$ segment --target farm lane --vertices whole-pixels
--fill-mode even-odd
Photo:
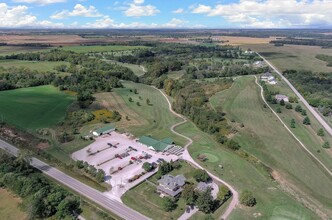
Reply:
[[[66,186],[85,197],[101,206],[102,207],[110,211],[120,217],[124,219],[133,220],[145,220],[150,219],[135,211],[123,204],[113,199],[109,198],[102,193],[88,186],[73,178],[53,167],[52,167],[36,158],[31,158],[31,165],[36,168],[40,170],[45,174],[56,180]],[[8,143],[0,139],[0,148],[17,157],[20,150]]]
[[[280,76],[292,90],[303,104],[305,105],[318,121],[332,137],[332,129],[322,117],[306,100],[297,90],[288,80],[286,77],[284,77],[282,73],[274,66],[267,60],[261,55],[257,52],[256,53]]]
[[[223,180],[209,172],[209,171],[205,169],[193,159],[189,153],[187,148],[193,143],[192,139],[186,136],[175,131],[175,128],[187,122],[187,121],[186,117],[180,114],[179,114],[172,109],[172,105],[167,96],[163,91],[158,89],[154,87],[156,89],[164,96],[168,103],[169,107],[169,111],[176,116],[184,120],[171,126],[170,130],[175,134],[180,136],[188,140],[187,144],[184,146],[185,150],[183,153],[182,159],[186,160],[194,166],[198,168],[206,170],[211,177],[216,181],[221,183],[225,185],[229,188],[232,193],[232,200],[228,207],[221,217],[221,219],[227,219],[228,217],[231,213],[236,207],[239,203],[239,195],[237,191],[229,184]]]

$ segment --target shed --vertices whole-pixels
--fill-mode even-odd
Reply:
[[[111,125],[106,125],[108,126],[105,126],[101,128],[94,131],[93,130],[93,135],[98,136],[100,136],[111,132],[115,130],[115,126]]]

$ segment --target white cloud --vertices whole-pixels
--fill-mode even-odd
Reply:
[[[9,28],[30,27],[37,27],[54,28],[58,27],[59,28],[65,26],[61,23],[54,23],[46,20],[40,21],[37,20],[37,17],[29,13],[28,12],[28,7],[24,5],[20,5],[12,7],[10,7],[5,3],[0,3],[0,27],[3,28]]]
[[[84,28],[136,28],[140,29],[145,28],[174,28],[183,27],[183,25],[187,22],[182,20],[174,18],[170,21],[164,24],[160,24],[152,23],[148,24],[137,22],[133,22],[128,24],[122,23],[117,23],[112,19],[108,16],[104,16],[103,18],[99,19],[98,19],[94,22],[86,23],[88,24],[81,26]]]
[[[175,14],[180,14],[184,13],[184,9],[183,8],[179,8],[173,11],[171,12]]]
[[[144,4],[144,0],[134,0],[133,3],[130,3],[128,8],[125,10],[124,14],[129,17],[136,17],[149,16],[153,16],[159,13],[160,12],[155,6],[151,5],[142,5]]]
[[[103,15],[99,13],[97,9],[93,6],[86,7],[80,4],[77,4],[73,7],[75,8],[71,11],[65,10],[58,12],[51,16],[52,19],[63,19],[69,17],[73,17],[77,16],[84,17],[99,17],[103,16]]]
[[[32,3],[42,5],[52,4],[57,3],[62,3],[67,1],[65,0],[14,0],[14,2],[23,3]]]
[[[225,4],[218,4],[213,7],[204,4],[200,4],[191,8],[192,13],[201,14],[205,14],[208,16],[222,16],[230,22],[240,23],[242,26],[249,27],[268,27],[273,28],[280,27],[303,26],[308,26],[332,24],[332,0],[315,0],[311,1],[305,0],[290,0],[286,1],[282,0],[241,0],[237,3]]]

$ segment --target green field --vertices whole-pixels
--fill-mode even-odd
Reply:
[[[0,218],[2,219],[11,220],[24,219],[26,218],[26,214],[20,210],[19,203],[20,205],[21,199],[8,192],[8,191],[2,188],[0,188]]]
[[[121,121],[116,124],[118,128],[131,133],[138,137],[142,135],[149,135],[158,138],[172,137],[176,143],[183,145],[186,141],[184,139],[170,132],[169,128],[174,124],[181,121],[181,120],[170,113],[166,100],[159,91],[152,87],[147,85],[130,82],[123,82],[125,88],[120,88],[114,89],[114,92],[110,93],[106,93],[96,94],[97,102],[94,104],[98,106],[102,105],[111,110],[119,111],[122,116]],[[137,88],[138,94],[129,91]],[[147,106],[146,99],[150,100],[151,104]],[[133,101],[129,102],[129,97],[131,97]],[[139,101],[140,106],[136,105]],[[128,115],[128,121],[126,118]]]
[[[126,51],[131,50],[144,49],[149,47],[141,46],[131,46],[113,45],[110,45],[106,46],[66,46],[62,48],[65,50],[73,51],[79,53],[98,52],[108,52],[115,51],[113,52],[120,51]]]
[[[68,106],[72,103],[75,98],[59,91],[58,89],[52,86],[38,86],[40,87],[35,87],[12,90],[4,91],[0,92],[0,101],[1,105],[0,112],[1,119],[22,129],[27,130],[33,130],[39,128],[53,127],[64,118]]]
[[[0,60],[0,67],[8,68],[11,67],[15,67],[19,68],[20,67],[28,68],[32,70],[43,71],[41,72],[51,71],[55,71],[54,68],[56,66],[64,64],[68,66],[69,66],[69,63],[60,61],[58,62],[38,61],[33,61],[15,60]]]
[[[280,70],[283,71],[287,69],[291,69],[302,70],[300,69],[310,70],[316,72],[332,72],[332,67],[328,67],[325,61],[320,60],[315,57],[317,54],[321,54],[332,55],[332,49],[323,49],[320,47],[313,46],[293,45],[285,45],[281,47],[276,47],[271,44],[251,44],[247,45],[240,46],[244,49],[250,48],[253,50],[258,52],[273,64]]]
[[[139,65],[127,63],[117,62],[119,61],[112,61],[114,60],[108,62],[119,64],[118,65],[129,68],[130,69],[134,72],[135,75],[140,76],[144,75],[146,73],[143,71],[143,67]]]
[[[274,176],[292,190],[311,203],[312,206],[319,207],[326,215],[331,215],[332,187],[332,179],[300,146],[291,136],[273,114],[266,108],[264,108],[257,85],[255,85],[253,77],[243,77],[236,80],[234,84],[229,90],[219,93],[210,100],[216,106],[221,105],[227,114],[227,118],[236,122],[231,124],[239,131],[234,138],[240,143],[243,149],[257,157],[274,170]],[[327,156],[324,152],[317,156],[325,162],[326,166],[331,167],[331,160],[328,160]],[[307,144],[311,143],[308,139],[302,140]],[[243,123],[245,128],[240,128],[239,123]],[[303,135],[308,134],[303,131]],[[301,133],[299,126],[298,131]]]
[[[9,55],[21,53],[36,52],[42,51],[49,50],[49,48],[43,47],[38,47],[20,46],[0,46],[0,56],[4,56]]]

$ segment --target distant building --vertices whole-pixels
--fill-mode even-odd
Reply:
[[[277,82],[275,78],[270,72],[268,72],[264,73],[264,74],[260,76],[260,80],[263,81],[267,82],[268,84],[273,85],[277,84]]]
[[[162,193],[166,195],[171,197],[175,197],[180,194],[183,190],[183,188],[182,188],[185,184],[186,178],[182,175],[173,176],[168,174],[165,174],[159,181],[158,179],[159,186],[157,186],[157,190]]]
[[[169,148],[173,146],[174,146],[174,142],[171,138],[167,138],[160,140],[161,141],[155,139],[151,137],[145,136],[143,136],[139,138],[138,142],[142,144],[147,146],[149,149],[160,152],[166,151]]]
[[[277,94],[275,97],[278,102],[280,102],[282,100],[285,102],[289,102],[289,97],[285,96],[286,95]]]
[[[115,126],[111,125],[106,125],[108,126],[104,126],[103,128],[98,129],[94,131],[93,130],[93,135],[95,136],[99,136],[110,133],[110,132],[115,131]]]

